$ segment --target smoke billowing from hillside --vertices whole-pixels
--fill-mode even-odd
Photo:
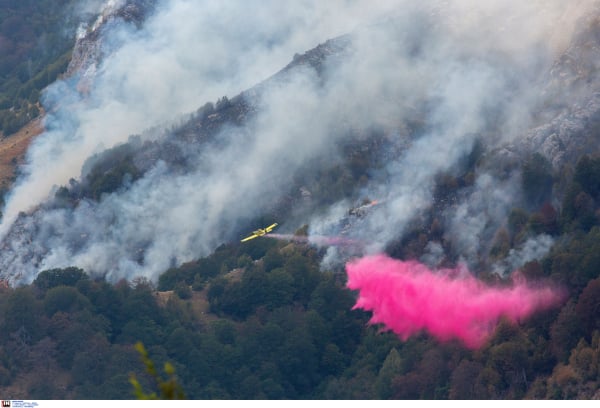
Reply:
[[[76,265],[113,279],[141,276],[154,278],[168,267],[208,253],[223,241],[234,240],[239,223],[264,213],[307,160],[328,158],[332,163],[338,160],[337,143],[354,130],[382,129],[399,154],[386,158],[385,169],[374,175],[364,190],[371,196],[385,200],[350,237],[369,241],[374,252],[401,235],[408,222],[431,204],[434,178],[441,171],[450,171],[471,149],[475,141],[493,123],[498,133],[483,142],[491,146],[515,138],[529,125],[530,115],[537,106],[541,76],[568,42],[578,18],[588,12],[593,2],[536,1],[528,2],[427,1],[417,6],[408,1],[361,2],[305,0],[288,4],[277,1],[241,1],[227,2],[172,0],[159,1],[155,12],[140,29],[127,24],[109,23],[102,30],[103,58],[83,95],[77,87],[77,78],[66,79],[48,88],[44,102],[53,108],[46,119],[46,131],[31,147],[21,175],[7,199],[0,228],[4,249],[0,259],[0,272],[15,281],[31,281],[41,269]],[[99,202],[81,201],[76,209],[33,209],[46,201],[56,187],[82,177],[83,165],[94,154],[126,141],[133,133],[149,139],[167,133],[144,130],[170,124],[209,101],[236,94],[266,79],[287,63],[295,53],[312,48],[327,39],[354,30],[352,44],[342,61],[326,61],[320,74],[307,65],[290,71],[287,82],[265,87],[258,101],[256,116],[243,128],[229,127],[219,135],[219,142],[197,154],[195,167],[186,174],[175,174],[162,161],[127,188],[103,197]],[[419,118],[426,124],[418,134],[410,134],[404,123]],[[467,207],[462,216],[476,219],[476,206]],[[318,234],[324,223],[310,219],[312,231]],[[20,212],[33,212],[14,226]]]

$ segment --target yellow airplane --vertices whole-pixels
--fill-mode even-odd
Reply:
[[[260,228],[252,232],[252,235],[248,236],[240,241],[243,242],[253,239],[257,237],[263,236],[271,232],[278,224],[279,223],[274,223],[269,226],[265,228]]]

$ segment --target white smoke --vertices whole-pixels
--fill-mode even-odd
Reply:
[[[430,102],[426,131],[415,139],[403,153],[389,160],[385,176],[372,182],[369,187],[372,197],[383,200],[384,204],[370,215],[368,226],[362,225],[351,233],[371,241],[369,252],[381,252],[389,242],[401,235],[412,220],[432,205],[435,175],[450,171],[471,151],[476,140],[484,135],[488,136],[483,142],[488,150],[519,137],[532,125],[532,116],[539,108],[545,84],[544,79],[556,59],[569,43],[577,22],[589,11],[598,7],[592,2],[565,3],[561,2],[499,2],[448,1],[423,3],[426,15],[411,16],[417,24],[430,25],[426,30],[415,29],[415,35],[420,35],[421,44],[413,49],[398,49],[387,55],[383,69],[371,68],[372,72],[383,73],[388,85],[395,81],[407,87],[395,97],[396,118],[400,118],[425,99]],[[485,173],[479,175],[471,192],[448,213],[448,239],[452,241],[464,262],[471,263],[489,246],[490,233],[502,223],[520,193],[516,177],[502,182]],[[382,95],[402,89],[400,85],[374,89]],[[322,230],[321,220],[315,219],[313,230]],[[366,58],[356,64],[368,64],[374,60]],[[492,122],[497,129],[492,133],[487,129]],[[388,38],[387,47],[392,48],[396,43]],[[395,76],[385,76],[391,70],[395,70]]]
[[[499,180],[484,172],[477,178],[473,187],[461,200],[457,205],[449,209],[446,216],[448,220],[446,238],[452,241],[455,250],[462,258],[463,262],[472,267],[477,264],[479,260],[487,254],[497,228],[504,223],[512,206],[519,201],[520,192],[518,174],[506,180]]]
[[[234,95],[269,77],[288,62],[295,53],[312,48],[327,39],[357,29],[344,64],[327,64],[321,77],[311,68],[299,69],[285,81],[264,90],[255,119],[243,129],[229,128],[219,135],[220,143],[197,156],[198,168],[185,175],[173,173],[161,162],[127,189],[106,196],[97,202],[81,202],[75,210],[47,209],[34,213],[21,227],[26,233],[12,235],[0,260],[2,273],[14,280],[31,281],[41,269],[74,265],[115,280],[143,275],[154,279],[165,269],[211,251],[237,229],[239,221],[261,214],[308,160],[321,157],[337,160],[336,143],[345,136],[343,129],[368,129],[375,126],[391,129],[392,143],[411,145],[387,163],[383,174],[374,178],[367,189],[384,203],[371,213],[359,236],[369,238],[373,252],[399,236],[411,218],[430,205],[435,175],[450,169],[471,150],[476,135],[486,128],[489,110],[498,112],[506,131],[500,139],[512,139],[526,126],[536,101],[535,79],[564,46],[577,18],[588,10],[589,2],[536,1],[528,2],[425,1],[418,5],[405,0],[376,2],[339,0],[323,2],[314,0],[286,3],[278,1],[207,1],[173,0],[159,2],[156,13],[139,29],[116,23],[104,32],[104,56],[87,95],[80,95],[73,79],[54,84],[45,95],[55,108],[46,119],[46,132],[33,143],[20,178],[9,195],[0,227],[0,237],[5,237],[21,211],[30,211],[45,201],[54,188],[80,176],[84,162],[94,154],[128,140],[129,136],[171,121],[225,95]],[[405,122],[422,109],[426,111],[427,128],[417,137],[401,133]],[[553,35],[560,23],[562,36]]]
[[[323,40],[353,29],[366,18],[373,17],[390,10],[392,3],[370,7],[360,2],[345,7],[343,0],[327,2],[308,1],[285,5],[278,1],[237,1],[233,2],[170,0],[160,2],[156,12],[139,32],[124,24],[114,24],[104,35],[104,57],[88,95],[82,99],[72,79],[56,84],[46,92],[46,103],[55,106],[46,120],[47,131],[35,141],[27,155],[27,163],[22,170],[23,175],[9,195],[0,227],[0,237],[4,236],[20,211],[28,211],[47,198],[54,186],[65,184],[72,177],[77,177],[86,159],[101,150],[127,140],[129,136],[172,120],[222,96],[236,94],[267,78],[286,64],[297,51],[311,48]],[[102,7],[98,22],[103,22],[105,14],[123,3],[108,1]]]
[[[439,242],[431,241],[426,245],[425,252],[419,260],[427,265],[431,268],[436,268],[440,265],[444,258],[445,254],[444,250],[442,246]]]
[[[539,260],[543,259],[549,252],[554,243],[554,239],[550,236],[546,234],[542,234],[538,236],[530,238],[521,245],[520,247],[511,249],[507,257],[503,260],[495,264],[492,268],[494,272],[500,275],[505,275],[511,273],[520,268],[530,261]]]

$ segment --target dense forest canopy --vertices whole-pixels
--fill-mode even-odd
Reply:
[[[450,399],[594,398],[599,385],[600,341],[598,310],[600,295],[600,277],[597,259],[600,252],[600,219],[591,215],[600,209],[594,188],[600,160],[586,157],[578,163],[560,214],[543,204],[531,211],[515,208],[522,221],[515,221],[505,239],[512,242],[529,231],[541,229],[564,240],[545,258],[527,263],[521,272],[528,279],[549,278],[568,287],[569,299],[557,309],[546,311],[517,325],[507,321],[500,324],[482,349],[470,351],[457,341],[440,342],[425,333],[403,342],[394,334],[368,324],[369,314],[352,308],[357,295],[345,287],[345,274],[321,271],[319,265],[323,253],[310,245],[265,238],[242,244],[225,244],[211,255],[169,270],[160,276],[157,286],[146,280],[110,284],[102,280],[93,280],[79,267],[43,271],[30,286],[2,289],[1,326],[5,334],[0,349],[2,386],[16,397],[39,398],[121,399],[133,396],[128,377],[132,371],[147,389],[153,385],[133,345],[141,340],[158,368],[171,361],[187,397],[201,399],[405,399]],[[419,238],[405,244],[413,249]]]

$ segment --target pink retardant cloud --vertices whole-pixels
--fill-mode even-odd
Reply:
[[[426,331],[440,340],[460,339],[468,348],[475,349],[481,347],[493,332],[501,317],[516,323],[538,311],[555,306],[564,299],[563,291],[547,286],[533,287],[522,281],[507,287],[496,287],[487,285],[474,277],[463,269],[444,269],[433,271],[426,266],[415,261],[403,261],[392,259],[385,255],[366,256],[346,265],[348,277],[347,287],[360,293],[354,308],[360,308],[372,312],[371,324],[381,324],[398,335],[403,340],[407,340],[410,336]]]

